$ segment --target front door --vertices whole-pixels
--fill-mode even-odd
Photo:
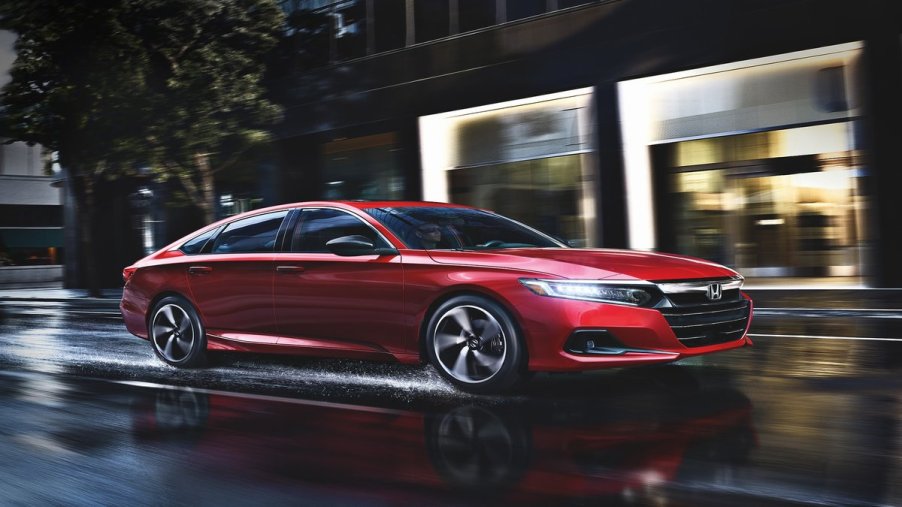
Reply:
[[[342,210],[327,208],[303,209],[286,243],[286,252],[277,254],[274,293],[276,319],[280,336],[279,344],[317,349],[339,349],[345,352],[359,352],[364,355],[375,353],[405,353],[403,310],[403,272],[400,255],[369,255],[345,257],[330,253],[325,243],[341,236],[361,235],[370,239],[378,246],[391,247],[383,237],[360,218]]]

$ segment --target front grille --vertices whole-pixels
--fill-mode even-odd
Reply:
[[[707,297],[706,293],[702,292],[684,293],[668,294],[667,296],[674,305],[679,307],[686,306],[707,305],[713,303]],[[739,301],[743,300],[738,289],[727,289],[723,291],[722,299],[716,302],[718,304],[722,303]]]
[[[715,302],[708,301],[704,294],[668,294],[667,297],[673,306],[657,308],[663,314],[676,336],[682,344],[688,347],[699,347],[729,342],[742,338],[750,316],[750,302],[742,297],[738,289],[725,291],[722,299]]]

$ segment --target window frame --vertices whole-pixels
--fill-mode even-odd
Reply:
[[[287,217],[293,219],[290,229],[286,228],[281,244],[282,249],[275,253],[299,255],[318,255],[327,254],[344,259],[345,257],[339,256],[330,251],[321,252],[291,251],[291,241],[294,236],[295,232],[303,223],[301,219],[303,212],[307,211],[328,210],[340,212],[349,215],[363,224],[374,232],[385,244],[387,248],[397,249],[396,245],[372,224],[364,218],[353,212],[342,208],[327,206],[312,206],[310,207],[294,208],[295,214]],[[379,249],[379,244],[375,246]]]

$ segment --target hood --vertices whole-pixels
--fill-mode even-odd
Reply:
[[[437,263],[492,267],[505,267],[549,274],[554,276],[575,279],[609,279],[663,281],[726,277],[737,276],[735,271],[710,261],[679,255],[623,250],[599,249],[540,248],[525,248],[482,251],[464,251],[428,250],[430,257]]]

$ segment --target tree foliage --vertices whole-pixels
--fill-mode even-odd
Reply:
[[[10,71],[11,80],[3,89],[4,136],[41,145],[59,153],[59,161],[79,177],[110,173],[131,167],[144,149],[140,144],[146,127],[141,120],[151,109],[151,98],[139,92],[146,82],[147,57],[140,49],[140,41],[127,28],[126,10],[120,0],[101,0],[92,2],[38,1],[3,1],[0,27],[17,32],[18,38],[15,46],[17,57]]]
[[[268,138],[266,128],[278,118],[281,109],[269,100],[261,83],[268,51],[274,46],[283,22],[281,12],[273,2],[260,0],[150,0],[137,3],[133,8],[139,22],[136,27],[151,69],[148,86],[155,105],[148,141],[153,148],[156,167],[162,175],[178,177],[192,198],[203,206],[208,220],[212,220],[215,194],[212,187],[214,174],[231,166],[249,148]]]
[[[139,168],[150,168],[161,178],[177,178],[212,221],[214,197],[213,174],[233,163],[247,148],[266,138],[266,128],[279,118],[280,108],[268,99],[261,83],[267,54],[275,44],[283,22],[282,13],[273,0],[93,0],[79,3],[68,0],[0,0],[0,28],[17,32],[16,59],[10,72],[11,80],[2,90],[3,136],[14,140],[41,144],[55,152],[71,177],[79,206],[91,215],[95,202],[94,189],[98,180],[135,172]],[[81,217],[83,247],[90,249],[90,216]]]

